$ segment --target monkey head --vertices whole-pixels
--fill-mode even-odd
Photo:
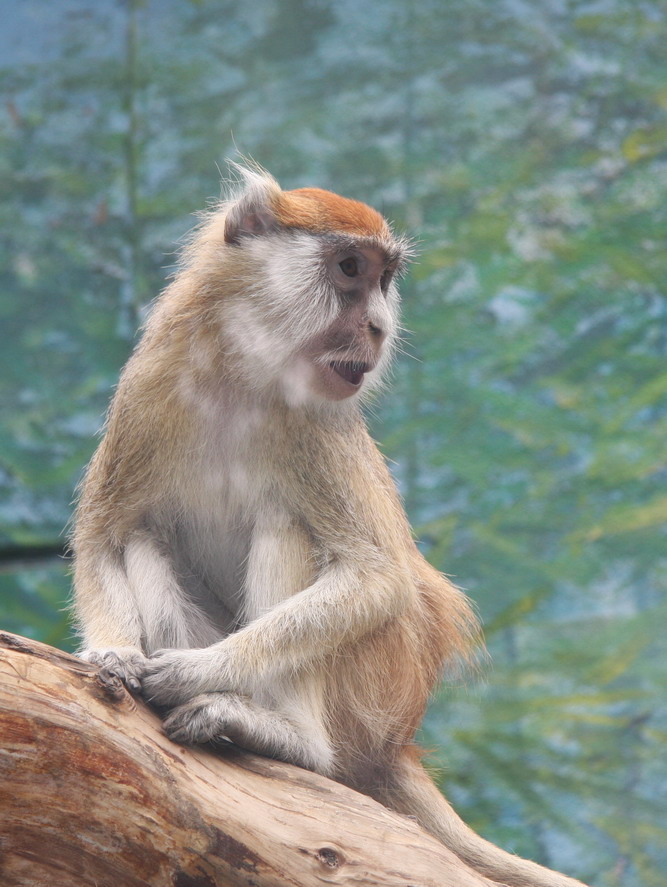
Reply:
[[[397,331],[399,296],[395,281],[407,261],[408,244],[394,235],[384,217],[365,204],[314,187],[283,192],[275,180],[263,171],[241,168],[246,185],[236,198],[222,203],[210,217],[209,234],[202,237],[213,249],[207,264],[221,285],[209,282],[207,290],[219,293],[220,322],[226,341],[226,351],[232,350],[242,366],[240,376],[251,384],[254,393],[268,392],[284,399],[290,406],[335,403],[356,398],[377,387],[390,360]],[[202,257],[202,240],[198,238],[197,255]]]

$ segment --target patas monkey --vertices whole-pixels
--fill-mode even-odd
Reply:
[[[358,402],[380,382],[396,340],[398,301],[396,280],[406,260],[406,245],[370,207],[319,189],[284,190],[262,170],[243,168],[244,188],[210,214],[185,251],[181,270],[156,304],[141,341],[124,370],[109,413],[105,435],[84,479],[75,530],[75,607],[85,648],[82,656],[119,674],[130,689],[168,710],[164,730],[177,742],[200,743],[225,736],[243,747],[329,775],[416,819],[474,869],[501,884],[570,887],[579,883],[495,848],[464,826],[423,770],[412,739],[443,666],[470,655],[478,640],[478,626],[466,597],[420,556],[387,468],[365,427]]]

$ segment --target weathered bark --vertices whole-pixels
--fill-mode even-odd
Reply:
[[[0,632],[0,884],[7,887],[197,887],[342,884],[417,887],[477,887],[490,884],[413,823],[360,794],[318,775],[229,747],[218,752],[202,748],[188,749],[173,744],[161,732],[159,718],[144,703],[131,697],[116,678],[102,677],[97,668],[46,645]]]

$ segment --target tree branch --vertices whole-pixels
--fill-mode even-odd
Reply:
[[[221,750],[183,748],[170,742],[161,731],[159,717],[141,701],[131,697],[117,678],[106,676],[95,667],[51,647],[7,633],[0,633],[0,870],[4,887],[223,887],[310,887],[321,884],[353,884],[358,887],[482,887],[490,884],[409,819],[397,815],[368,798],[316,774],[229,747]]]

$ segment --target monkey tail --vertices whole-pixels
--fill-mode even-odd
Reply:
[[[435,785],[418,758],[418,750],[414,747],[404,749],[389,778],[373,795],[387,806],[401,813],[414,817],[426,830],[443,843],[472,869],[495,882],[510,887],[586,887],[581,882],[500,849],[477,834],[464,823]]]

